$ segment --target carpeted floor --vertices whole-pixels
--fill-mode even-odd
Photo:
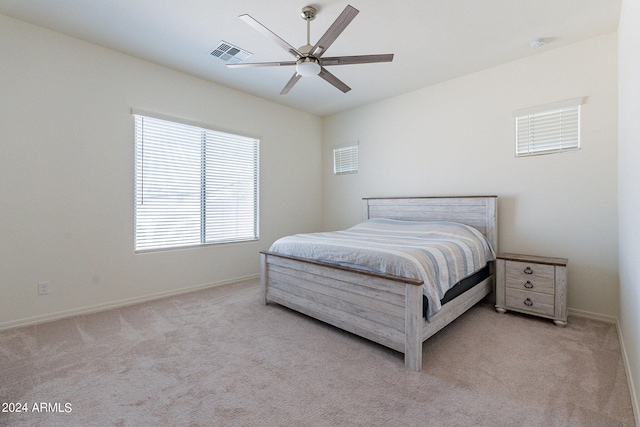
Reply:
[[[275,305],[263,306],[259,302],[256,280],[206,290],[104,312],[0,332],[0,403],[20,403],[24,413],[0,412],[0,426],[577,426],[634,426],[633,414],[615,325],[570,316],[567,328],[558,328],[551,321],[510,313],[500,315],[488,304],[479,304],[424,344],[424,369],[418,373],[404,370],[403,355]]]

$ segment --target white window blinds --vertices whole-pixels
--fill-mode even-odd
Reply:
[[[187,246],[253,240],[258,240],[258,140],[166,120],[135,114],[136,171],[135,176],[135,247],[137,251]]]
[[[580,146],[580,106],[582,102],[582,97],[561,102],[522,110],[514,112],[516,123],[516,156],[523,156],[545,154],[570,150],[578,150]]]
[[[358,173],[358,145],[354,145],[352,146],[340,147],[334,149],[334,175]]]

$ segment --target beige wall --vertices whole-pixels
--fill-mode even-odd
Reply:
[[[361,198],[374,196],[499,195],[499,250],[568,258],[569,306],[572,310],[612,319],[618,314],[617,229],[617,34],[609,34],[563,48],[544,50],[534,56],[329,117],[324,119],[324,147],[323,228],[329,230],[351,226],[362,218]],[[513,110],[576,97],[588,97],[582,111],[582,149],[576,152],[515,159]],[[332,146],[359,140],[360,168],[358,175],[332,175]]]
[[[143,61],[0,15],[0,288],[0,328],[108,306],[215,283],[222,283],[259,274],[259,250],[267,248],[277,237],[296,232],[321,229],[321,119]],[[261,238],[258,242],[139,254],[134,254],[133,225],[133,121],[131,107],[193,120],[226,131],[260,138]],[[50,281],[53,292],[48,296],[37,296],[37,282]],[[289,131],[291,122],[310,131],[304,139]],[[287,215],[282,215],[282,206],[287,206]]]
[[[629,377],[637,422],[640,423],[640,330],[640,173],[640,75],[640,2],[633,0],[623,0],[619,30],[619,157],[618,171],[619,175],[619,218],[620,314],[619,321],[627,363]]]

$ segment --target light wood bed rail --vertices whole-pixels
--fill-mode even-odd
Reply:
[[[353,269],[302,258],[280,255],[263,250],[261,254],[261,299],[264,304],[275,302],[403,353],[405,357],[405,366],[412,370],[422,370],[422,343],[486,296],[493,290],[495,279],[493,263],[491,276],[447,304],[427,322],[423,316],[423,302],[422,281]],[[469,196],[462,197],[374,198],[364,198],[364,219],[383,218],[410,220],[431,220],[454,221],[472,226],[484,233],[497,253],[497,196]]]

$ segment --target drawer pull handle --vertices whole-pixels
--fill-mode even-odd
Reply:
[[[529,307],[533,306],[533,303],[530,298],[526,298],[526,300],[524,302],[525,305]]]
[[[528,289],[532,289],[534,286],[528,279],[524,285],[524,287]]]
[[[527,274],[533,274],[533,270],[528,266],[524,269],[524,273]]]

